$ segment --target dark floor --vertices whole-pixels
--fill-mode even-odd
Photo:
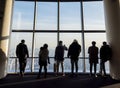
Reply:
[[[7,75],[7,77],[3,79],[0,79],[0,88],[98,88],[114,84],[120,83],[120,81],[116,80],[114,80],[108,75],[105,77],[97,76],[99,77],[93,77],[95,76],[90,77],[89,74],[80,74],[77,76],[71,77],[70,74],[65,74],[67,75],[63,76],[60,75],[56,77],[53,73],[49,73],[46,79],[42,77],[40,78],[42,79],[37,79],[37,74],[25,74],[24,77],[21,77],[17,74],[11,74]]]

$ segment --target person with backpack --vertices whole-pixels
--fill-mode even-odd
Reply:
[[[44,67],[44,78],[46,78],[47,74],[47,63],[49,63],[50,65],[49,56],[48,44],[44,44],[43,47],[40,48],[39,55],[39,67],[40,65],[39,72],[37,78],[39,79],[41,75],[42,67]]]

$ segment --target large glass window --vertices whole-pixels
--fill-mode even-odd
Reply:
[[[88,53],[88,48],[93,45],[90,43],[93,41],[96,41],[96,45],[99,49],[100,50],[101,45],[102,47],[102,42],[105,41],[106,41],[106,34],[104,33],[85,33],[85,55],[87,59],[85,60],[86,66],[86,72],[87,72],[91,71],[89,69],[90,66],[88,56],[89,56]],[[97,72],[99,72],[100,68],[100,59],[97,66]],[[109,67],[109,64],[107,64],[107,67]],[[100,52],[99,53],[100,55]],[[98,54],[98,56],[99,56],[99,55]]]
[[[82,43],[81,39],[82,41],[81,33],[60,33],[60,40],[64,41],[63,42],[63,46],[64,45],[69,48],[70,44],[72,43],[75,38],[81,46],[83,45],[81,45]],[[65,57],[67,57],[67,50],[65,53]],[[82,57],[82,54],[80,54],[80,57]]]
[[[102,47],[102,42],[105,41],[106,41],[106,34],[104,33],[85,33],[85,56],[88,57],[88,47],[92,45],[91,43],[92,41],[96,41],[96,45],[100,50],[101,45]]]
[[[37,5],[37,17],[36,30],[57,30],[57,2],[38,2]]]
[[[61,2],[60,5],[60,30],[81,30],[81,15],[80,12],[81,14],[80,7],[80,2],[70,2],[64,3],[66,2]]]
[[[46,42],[48,45],[49,55],[50,57],[54,57],[55,49],[55,48],[57,44],[57,34],[55,33],[35,33],[35,49],[34,56],[37,57],[38,57],[38,53],[41,46],[43,46]]]
[[[82,15],[81,8],[81,2],[60,2],[59,9],[58,6],[58,2],[41,2],[37,1],[35,6],[35,2],[23,1],[15,1],[14,6],[12,28],[13,32],[11,33],[11,37],[9,53],[10,58],[9,59],[9,68],[8,72],[18,72],[19,70],[19,66],[18,61],[15,54],[16,46],[19,42],[20,44],[21,39],[25,39],[27,46],[28,44],[29,54],[30,58],[29,58],[27,63],[26,72],[31,72],[31,71],[33,67],[33,71],[38,72],[39,67],[38,62],[38,56],[39,50],[41,46],[46,43],[48,44],[49,55],[51,62],[52,63],[48,65],[48,72],[53,72],[54,55],[58,40],[62,40],[64,45],[66,45],[69,49],[69,45],[74,41],[72,40],[77,39],[80,45],[82,50],[79,56],[79,72],[83,72],[84,71],[89,72],[89,66],[88,51],[88,47],[92,45],[91,44],[92,41],[96,41],[96,46],[101,47],[103,41],[106,41],[105,25],[104,20],[103,1],[94,2],[83,2],[83,19],[81,23],[81,13]],[[65,56],[64,54],[65,59],[64,64],[65,72],[71,72],[71,67],[70,60],[67,56],[68,51],[65,51]],[[107,62],[106,64],[107,72],[109,72],[109,63]],[[98,64],[97,73],[99,70],[99,66]],[[35,26],[35,30],[33,30],[33,26]],[[58,29],[59,26],[61,30],[56,30]],[[84,22],[82,28],[82,22]],[[59,14],[58,16],[58,12],[59,10]],[[34,22],[35,20],[35,24],[33,24]],[[84,28],[84,30],[80,29]],[[36,12],[35,10],[36,7]],[[88,30],[90,31],[85,31]]]
[[[10,57],[16,57],[16,47],[21,41],[23,38],[25,41],[26,46],[27,45],[29,51],[29,55],[31,58],[32,50],[32,33],[22,32],[24,33],[12,33],[10,41],[10,45],[9,54]]]
[[[34,2],[30,2],[20,1],[15,1],[14,5],[13,18],[12,29],[19,30],[32,30],[33,29],[33,25],[34,11]]]
[[[97,2],[84,2],[83,5],[83,10],[84,14],[83,12],[84,16],[84,26],[85,30],[105,30],[104,14],[103,3],[104,2],[99,1]]]
[[[32,54],[32,33],[22,32],[24,33],[12,33],[10,41],[9,55],[8,64],[8,72],[19,72],[19,67],[18,58],[16,58],[16,47],[21,41],[23,38],[25,40],[25,44],[27,45],[29,53],[30,58]],[[29,58],[27,60],[26,72],[30,72],[31,68],[31,60],[33,59]]]

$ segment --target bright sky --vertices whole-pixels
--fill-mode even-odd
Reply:
[[[103,3],[104,2],[85,2],[83,3],[84,21],[84,26],[85,30],[105,30],[104,16]],[[60,5],[60,30],[81,30],[80,5],[79,1],[74,3],[72,2],[67,3],[61,2]],[[36,30],[57,30],[57,3],[53,2],[38,2],[37,5],[37,17]],[[34,3],[32,2],[20,2],[16,1],[14,5],[13,22],[12,28],[17,30],[21,29],[26,30],[32,30],[33,28],[34,7]],[[57,34],[55,33],[49,33],[39,34],[39,33],[35,35],[35,47],[39,49],[40,46],[47,42],[49,44],[49,48],[53,49],[56,45],[57,43]],[[95,40],[96,41],[99,43],[97,44],[100,48],[100,45],[103,43],[101,42],[106,40],[106,37],[104,32],[103,34],[97,33],[98,34],[91,33],[86,33],[85,36],[85,43],[86,49],[91,45],[91,41]],[[64,40],[63,41],[68,47],[75,37],[77,39],[81,45],[81,34],[75,33],[61,33],[60,36],[60,40]],[[28,45],[30,48],[32,45],[32,34],[29,34],[25,33],[22,35],[19,33],[17,33],[17,37],[15,33],[14,35],[13,33],[12,38],[16,37],[16,44],[18,44],[22,38],[25,38]],[[12,40],[11,45],[11,47],[15,47],[16,46],[13,41],[15,40]]]

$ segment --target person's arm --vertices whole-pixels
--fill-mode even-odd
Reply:
[[[26,47],[26,52],[28,58],[29,56],[29,54],[27,46]]]
[[[102,59],[102,46],[100,49],[100,59]]]
[[[19,57],[18,51],[19,53],[18,46],[16,46],[16,47],[16,56]]]
[[[90,46],[88,49],[88,54],[90,54]]]
[[[64,50],[68,50],[66,46],[64,44],[63,48],[64,46]]]
[[[48,62],[50,65],[50,58],[48,56]]]
[[[79,54],[81,51],[81,44],[79,47]]]
[[[70,48],[69,46],[67,57],[69,58],[70,54]]]
[[[56,62],[57,50],[57,46],[55,49],[55,54],[54,59]]]
[[[50,59],[48,55],[48,62],[50,65]],[[49,56],[49,52],[48,50],[48,54]]]

